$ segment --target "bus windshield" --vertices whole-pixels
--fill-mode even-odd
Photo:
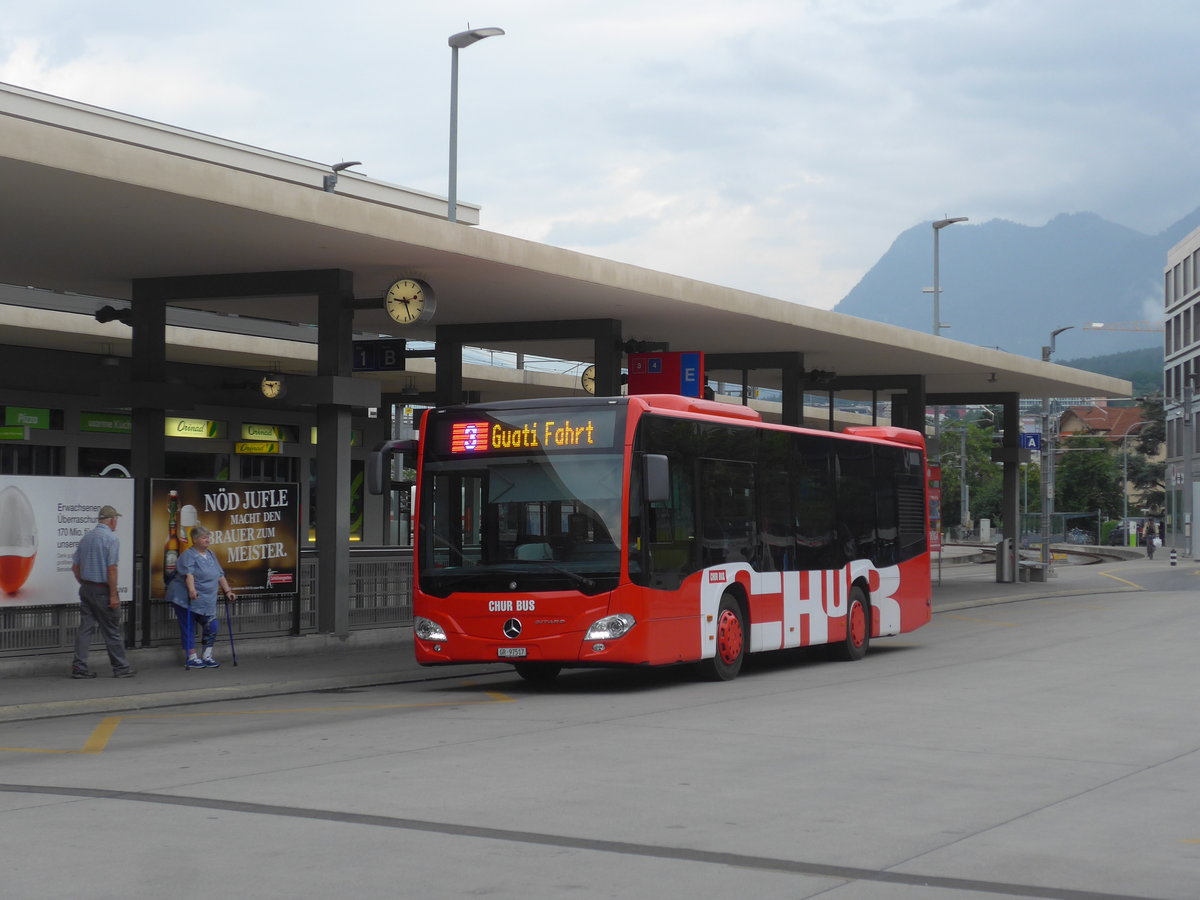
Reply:
[[[529,454],[450,460],[426,464],[422,486],[420,583],[422,590],[442,597],[457,591],[505,590],[516,577],[524,591],[575,589],[590,595],[616,586],[620,562],[622,475],[622,455],[617,452],[555,455]]]

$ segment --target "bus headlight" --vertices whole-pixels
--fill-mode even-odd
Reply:
[[[628,632],[637,623],[631,615],[621,613],[608,616],[594,622],[588,630],[584,640],[606,640],[619,638]]]
[[[436,622],[420,616],[414,618],[414,635],[421,640],[430,641],[443,641],[447,640],[446,634],[444,628]]]

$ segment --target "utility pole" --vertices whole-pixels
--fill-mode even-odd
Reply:
[[[1052,520],[1055,492],[1055,430],[1051,414],[1051,397],[1043,397],[1042,422],[1042,478],[1041,562],[1047,578],[1052,574],[1053,561],[1050,549],[1052,530]],[[1042,347],[1042,362],[1049,362],[1055,349],[1057,336],[1074,326],[1066,326],[1050,332],[1050,344]]]

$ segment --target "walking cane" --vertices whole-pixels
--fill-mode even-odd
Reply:
[[[185,650],[184,651],[186,655],[194,648],[193,638],[194,620],[190,602],[186,610]],[[188,668],[185,662],[185,670]]]
[[[233,666],[237,667],[238,663],[236,654],[230,610],[230,604],[227,596],[223,596],[226,612],[226,616],[227,630],[229,635],[231,654]]]

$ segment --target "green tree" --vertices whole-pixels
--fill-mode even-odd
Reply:
[[[962,526],[961,509],[964,431],[966,448],[966,482],[969,493],[969,512],[974,524],[981,518],[990,518],[995,525],[1000,523],[1002,484],[1001,469],[990,459],[994,444],[991,422],[980,423],[959,421],[948,425],[942,429],[942,507],[944,528]]]
[[[1103,437],[1065,437],[1061,443],[1055,471],[1056,491],[1055,509],[1060,511],[1090,513],[1099,509],[1110,518],[1120,516],[1123,507],[1121,462],[1119,454],[1112,453],[1112,444]]]
[[[1147,509],[1156,515],[1162,515],[1165,508],[1165,492],[1166,466],[1165,461],[1155,461],[1150,458],[1158,456],[1165,441],[1165,415],[1161,394],[1141,398],[1142,417],[1145,424],[1139,427],[1136,440],[1132,441],[1134,451],[1129,458],[1129,481],[1139,492],[1136,501],[1137,510]]]

